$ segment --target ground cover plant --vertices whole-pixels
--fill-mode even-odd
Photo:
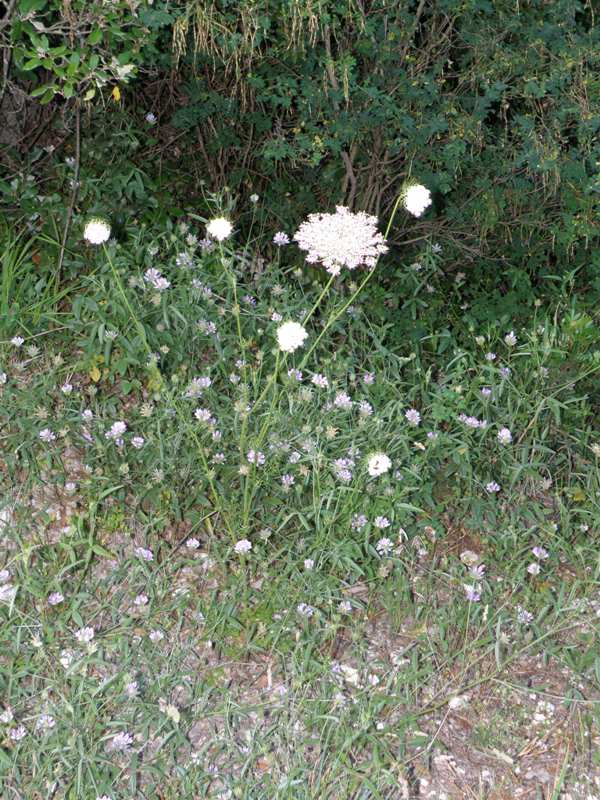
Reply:
[[[379,3],[71,3],[19,0],[0,23],[5,54],[0,102],[36,121],[30,140],[13,140],[3,152],[0,321],[0,797],[110,800],[192,798],[387,800],[460,798],[574,800],[600,797],[599,502],[599,350],[596,241],[598,120],[594,107],[595,19],[591,3]]]

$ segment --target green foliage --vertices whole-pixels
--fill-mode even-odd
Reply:
[[[10,43],[14,56],[14,66],[24,80],[28,80],[30,95],[46,105],[58,94],[63,98],[91,101],[101,89],[107,85],[128,83],[140,67],[159,55],[155,45],[158,30],[170,20],[169,15],[146,0],[133,4],[122,0],[106,3],[91,3],[86,0],[75,0],[66,4],[59,0],[17,0],[10,32]]]

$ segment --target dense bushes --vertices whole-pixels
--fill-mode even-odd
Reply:
[[[386,217],[401,184],[410,174],[435,190],[436,210],[405,233],[399,225],[395,241],[432,237],[444,246],[446,268],[476,272],[469,277],[488,288],[491,300],[477,312],[485,319],[532,301],[536,290],[546,290],[551,275],[582,267],[581,279],[600,289],[599,264],[593,249],[598,191],[598,33],[590,4],[565,0],[527,2],[472,0],[445,0],[436,3],[335,0],[283,0],[167,2],[73,3],[67,7],[57,0],[19,0],[12,21],[14,64],[10,79],[44,101],[64,97],[72,104],[83,96],[93,103],[106,141],[106,103],[112,91],[137,74],[133,88],[124,93],[125,108],[141,120],[151,108],[166,133],[158,142],[178,140],[160,154],[174,169],[195,175],[193,195],[188,181],[183,183],[184,208],[206,188],[261,195],[258,218],[269,230],[296,224],[307,212],[331,207],[336,201]],[[122,119],[115,117],[113,135],[122,135]]]

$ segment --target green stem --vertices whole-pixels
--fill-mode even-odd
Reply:
[[[329,279],[327,283],[312,308],[308,313],[303,321],[304,327],[308,321],[312,316],[320,304],[322,299],[327,292],[330,288],[336,276],[332,274]]]

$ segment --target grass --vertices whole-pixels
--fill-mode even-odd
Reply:
[[[358,294],[345,277],[329,289],[294,256],[278,253],[266,270],[253,278],[234,243],[203,251],[191,234],[202,229],[174,226],[167,231],[131,230],[126,243],[68,251],[62,286],[35,263],[41,242],[20,237],[7,239],[1,298],[18,311],[7,317],[0,351],[3,472],[0,638],[0,793],[8,798],[217,798],[269,799],[459,797],[591,797],[600,762],[597,726],[600,673],[597,638],[599,446],[594,429],[598,353],[593,311],[574,290],[564,298],[546,297],[519,321],[478,327],[463,302],[477,300],[443,273],[443,256],[426,246],[419,271],[406,266],[394,291],[405,300],[394,325],[370,314],[374,295]],[[304,320],[314,306],[306,349],[286,358],[275,353],[277,318]],[[375,450],[389,454],[394,468],[379,479],[368,477],[365,458]],[[144,274],[157,265],[172,284],[165,292],[154,292]],[[189,398],[193,378],[210,375],[211,385]],[[352,480],[341,480],[336,460],[351,459]],[[215,419],[207,424],[194,418],[194,409],[207,407]],[[428,331],[416,341],[409,334],[415,318]],[[264,466],[248,463],[249,449],[265,453]],[[471,427],[460,415],[488,420],[486,429]],[[509,427],[513,441],[503,445],[496,438],[501,427]],[[315,372],[328,377],[327,389],[309,381]],[[341,391],[352,397],[351,409],[335,401]],[[87,626],[95,633],[87,644],[76,637]],[[243,555],[234,546],[244,538],[253,546]],[[420,411],[420,425],[406,419],[408,409]],[[119,420],[128,424],[124,434],[109,434]],[[302,363],[302,383],[287,374]],[[504,341],[514,327],[518,343]]]

